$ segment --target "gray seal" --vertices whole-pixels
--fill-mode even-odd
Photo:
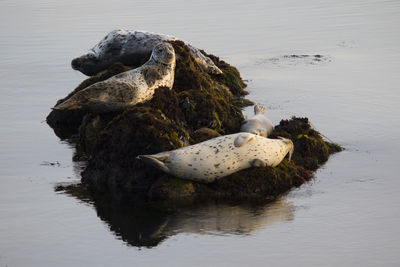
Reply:
[[[145,64],[138,68],[127,71],[113,76],[106,80],[94,84],[78,92],[63,102],[55,106],[54,109],[59,110],[85,109],[94,110],[98,110],[102,108],[106,111],[116,110],[151,99],[156,89],[160,87],[167,87],[171,89],[174,81],[175,65],[176,60],[174,50],[171,44],[163,42],[155,46],[153,50],[150,58]]]
[[[241,131],[243,132],[247,132],[251,133],[265,137],[268,137],[272,132],[274,128],[274,127],[271,122],[264,114],[266,110],[263,106],[256,104],[254,107],[254,111],[255,115],[249,119],[246,119],[243,123],[241,127]]]
[[[148,59],[154,47],[161,42],[180,40],[175,37],[161,34],[142,31],[132,31],[121,29],[112,31],[108,34],[97,44],[85,54],[72,60],[71,65],[73,69],[81,72],[86,75],[91,76],[105,69],[113,63],[118,61],[128,65],[139,66],[144,60]],[[189,49],[191,54],[199,65],[201,67],[208,73],[217,74],[221,74],[222,72],[214,63],[210,58],[205,56],[200,50],[187,43],[185,43]]]
[[[193,145],[174,150],[151,155],[139,155],[137,159],[142,159],[144,162],[176,177],[204,183],[209,183],[226,176],[241,170],[252,167],[263,167],[267,166],[276,167],[289,152],[289,161],[293,152],[294,146],[291,140],[280,137],[280,139],[271,139],[248,133],[237,133],[218,137]]]

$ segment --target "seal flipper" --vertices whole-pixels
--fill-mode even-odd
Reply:
[[[236,147],[240,147],[244,145],[253,140],[254,140],[254,136],[252,134],[246,133],[241,133],[235,138],[234,142],[234,146]]]
[[[141,155],[137,156],[137,159],[143,160],[145,163],[153,166],[167,173],[169,173],[170,172],[168,168],[163,161],[167,159],[170,155],[169,153],[164,153],[160,155]]]
[[[202,69],[208,73],[218,75],[223,73],[215,64],[212,60],[212,59],[206,56],[198,49],[187,43],[184,44],[189,48],[190,54],[194,57],[195,61]]]
[[[254,134],[259,135],[257,136],[267,137],[267,134],[264,129],[256,129],[254,132]]]
[[[52,108],[54,110],[73,110],[82,108],[82,106],[77,101],[71,100],[70,98],[64,101],[65,102],[60,103]]]
[[[290,145],[291,147],[290,152],[289,150],[289,154],[288,161],[290,161],[294,151],[294,145],[292,141],[292,140],[279,136],[277,137],[280,139],[285,143]]]
[[[257,104],[255,104],[254,107],[254,111],[255,115],[262,114],[264,114],[266,112],[266,108],[264,106]]]
[[[263,161],[259,159],[255,159],[251,161],[250,164],[252,167],[265,167],[266,165],[267,164]]]

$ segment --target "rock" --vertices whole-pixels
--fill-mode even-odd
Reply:
[[[207,140],[213,138],[221,136],[221,134],[216,131],[209,128],[204,127],[199,129],[198,129],[193,133],[192,137],[194,141],[193,140],[193,144],[202,142]]]
[[[55,130],[56,134],[64,137],[72,133],[78,134],[77,148],[88,156],[89,162],[82,174],[82,181],[94,192],[107,195],[118,202],[135,203],[146,201],[176,201],[200,199],[242,198],[272,198],[311,179],[311,172],[328,159],[329,154],[338,150],[335,145],[325,142],[317,131],[313,130],[306,118],[296,118],[281,121],[272,135],[290,138],[295,144],[295,153],[292,161],[283,160],[277,167],[253,168],[238,172],[210,184],[201,184],[172,177],[153,168],[136,159],[137,154],[153,154],[200,142],[220,135],[238,132],[244,118],[241,108],[252,103],[242,97],[248,93],[244,90],[246,86],[236,68],[214,56],[205,54],[223,71],[223,75],[214,75],[204,72],[197,64],[182,41],[172,42],[177,57],[174,85],[172,90],[165,88],[158,88],[151,100],[126,109],[107,114],[96,114],[83,110],[74,114],[52,111],[46,120]],[[90,78],[79,85],[73,92],[81,90],[94,82],[104,79],[117,72],[127,70],[122,64],[114,64],[109,70]]]
[[[271,136],[271,138],[279,136],[290,138],[294,143],[295,147],[295,151],[292,157],[293,161],[298,165],[300,165],[309,170],[316,170],[319,166],[327,161],[330,154],[341,151],[341,147],[335,144],[324,141],[320,133],[312,128],[309,122],[308,118],[300,118],[294,117],[290,120],[282,120],[278,126],[276,126],[274,131]]]

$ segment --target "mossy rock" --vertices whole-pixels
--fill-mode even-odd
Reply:
[[[292,120],[282,120],[278,126],[276,126],[270,138],[275,138],[279,136],[290,138],[293,142],[295,147],[292,159],[297,164],[309,170],[316,170],[319,166],[327,161],[331,153],[341,151],[341,147],[336,144],[325,141],[319,132],[312,128],[309,122],[308,118],[304,118],[292,117]]]
[[[156,153],[175,149],[207,140],[222,134],[229,134],[238,132],[244,118],[240,108],[253,103],[244,98],[246,86],[236,68],[214,56],[208,55],[223,72],[223,75],[211,75],[203,71],[189,53],[188,48],[180,41],[171,42],[175,49],[177,58],[174,85],[172,89],[158,88],[151,100],[119,111],[95,114],[83,110],[70,112],[53,111],[47,118],[49,125],[71,129],[76,129],[77,139],[77,149],[86,155],[89,160],[88,165],[82,174],[82,181],[99,194],[103,192],[118,201],[127,202],[174,200],[236,198],[269,198],[282,193],[311,179],[311,172],[327,160],[330,153],[338,151],[339,146],[325,142],[317,131],[311,128],[307,118],[294,118],[282,121],[275,129],[273,137],[282,136],[292,139],[295,144],[295,151],[292,161],[283,160],[277,167],[253,168],[240,171],[210,184],[201,184],[172,177],[136,159],[138,155]],[[82,82],[70,95],[96,82],[129,69],[117,62],[107,70]]]
[[[221,136],[221,134],[220,134],[216,131],[206,127],[204,127],[199,129],[198,129],[195,131],[194,132],[191,137],[192,137],[192,144],[200,143],[201,142],[217,137]]]

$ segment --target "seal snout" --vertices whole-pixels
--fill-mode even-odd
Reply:
[[[88,76],[91,76],[96,74],[100,71],[103,66],[98,64],[98,61],[95,56],[94,56],[90,54],[76,58],[71,61],[71,65],[72,69],[79,71]]]
[[[82,65],[80,58],[76,58],[72,60],[71,63],[71,67],[75,70],[80,70],[80,69]]]

